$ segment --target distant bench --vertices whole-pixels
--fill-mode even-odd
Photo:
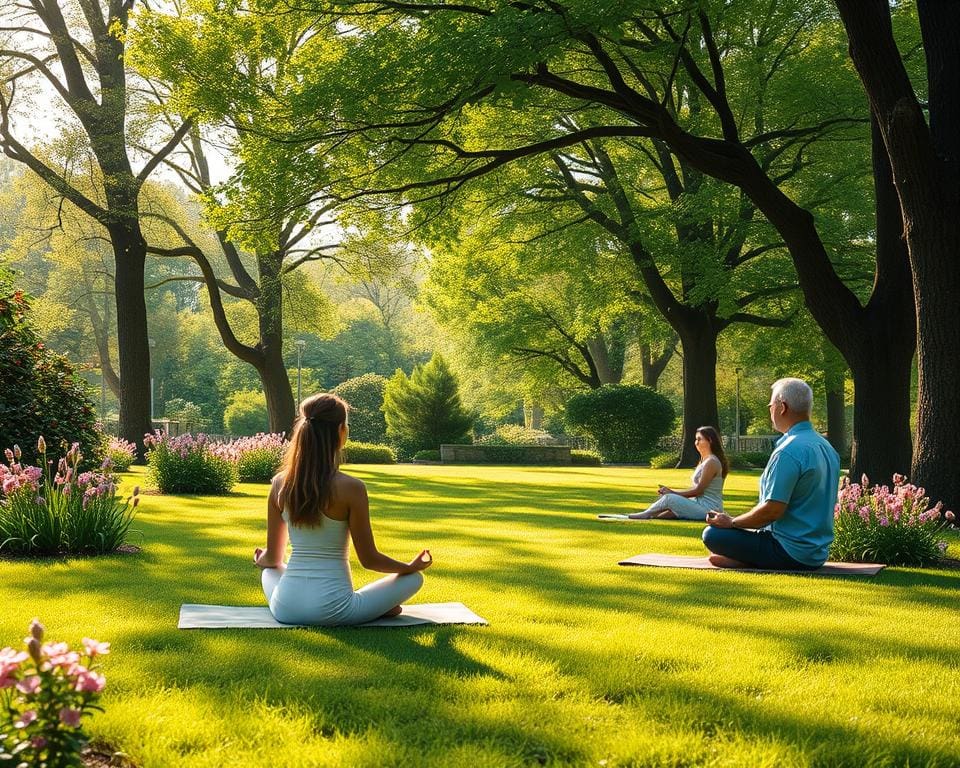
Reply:
[[[444,444],[440,447],[441,463],[544,465],[571,465],[571,450],[569,446],[514,445],[466,445]]]

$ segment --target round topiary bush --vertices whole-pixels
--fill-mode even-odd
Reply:
[[[645,461],[656,448],[657,441],[671,429],[675,416],[673,406],[666,398],[648,387],[637,385],[606,385],[597,389],[575,395],[567,404],[567,422],[571,427],[592,437],[605,461],[626,463]]]
[[[269,421],[265,397],[262,391],[256,390],[243,390],[232,393],[229,397],[228,404],[224,412],[224,424],[228,432],[235,435],[250,436],[267,432],[269,428]]]
[[[83,458],[81,468],[86,469],[99,466],[104,456],[103,438],[97,428],[93,402],[89,396],[89,386],[77,374],[67,358],[46,348],[28,322],[29,300],[22,291],[13,290],[10,278],[0,273],[0,446],[20,445],[24,464],[35,464],[39,460],[35,449],[41,434],[52,451],[66,452],[75,441]]]
[[[384,395],[387,379],[377,374],[369,373],[345,381],[333,389],[333,393],[347,401],[350,407],[349,424],[351,437],[361,442],[374,443],[384,443],[386,439],[386,423],[383,412]]]
[[[575,466],[601,466],[602,462],[601,457],[597,452],[586,450],[577,450],[575,449],[571,451],[571,464]]]

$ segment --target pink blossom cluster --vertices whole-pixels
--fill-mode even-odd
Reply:
[[[132,461],[136,458],[136,445],[119,437],[110,437],[108,441],[108,451],[127,454]]]
[[[175,437],[171,437],[165,432],[159,429],[144,435],[144,444],[150,450],[166,450],[184,459],[190,454],[208,451],[212,442],[207,434],[201,433],[194,435],[188,433]]]
[[[253,436],[237,438],[227,442],[214,442],[210,444],[210,449],[215,455],[232,462],[236,462],[246,453],[257,450],[268,450],[282,453],[286,443],[283,433],[259,433]]]
[[[64,757],[65,751],[78,750],[85,740],[80,729],[81,719],[86,709],[96,707],[95,701],[106,685],[106,678],[95,669],[94,659],[109,653],[110,644],[87,638],[82,639],[83,653],[71,650],[65,642],[43,643],[44,628],[36,619],[31,623],[29,636],[25,639],[26,651],[18,651],[9,647],[0,650],[0,688],[5,694],[7,723],[0,722],[0,731],[7,731],[0,738],[0,746],[22,758],[25,764],[47,764],[51,756]]]
[[[38,490],[40,480],[42,476],[42,470],[33,466],[24,466],[20,463],[21,453],[19,446],[14,446],[14,450],[6,449],[5,454],[8,464],[0,464],[0,486],[4,495],[10,495],[24,488],[34,492]]]
[[[924,488],[909,483],[904,475],[894,473],[892,489],[886,485],[870,486],[867,476],[863,475],[860,483],[852,483],[848,476],[843,479],[835,509],[835,518],[839,519],[844,515],[856,516],[865,524],[869,525],[874,523],[882,527],[893,526],[915,527],[943,520],[952,524],[957,516],[951,511],[944,511],[942,501],[930,507]]]

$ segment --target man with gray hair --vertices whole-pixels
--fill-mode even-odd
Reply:
[[[773,428],[782,433],[761,477],[759,503],[749,511],[736,517],[714,511],[707,512],[708,527],[703,531],[703,541],[711,553],[710,562],[719,567],[747,567],[781,570],[815,570],[824,564],[834,537],[833,527],[840,472],[839,457],[829,442],[814,430],[810,422],[813,396],[811,388],[801,379],[785,378],[774,382],[769,407]]]

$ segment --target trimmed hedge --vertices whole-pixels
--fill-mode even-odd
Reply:
[[[413,457],[413,461],[441,461],[441,455],[439,450],[420,450]]]
[[[602,462],[601,456],[597,453],[593,451],[583,450],[571,450],[571,464],[577,466],[601,466]]]
[[[394,452],[391,446],[348,441],[343,450],[343,457],[344,463],[355,464],[395,464],[397,460]]]

